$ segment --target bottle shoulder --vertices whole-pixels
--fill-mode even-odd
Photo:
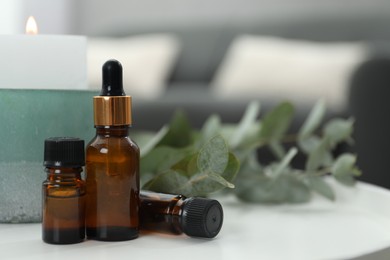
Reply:
[[[105,156],[128,157],[139,157],[140,150],[137,144],[128,136],[124,136],[120,137],[116,136],[107,136],[97,135],[89,142],[86,148],[87,161],[91,155],[101,156],[105,157]]]
[[[131,148],[135,150],[139,150],[139,148],[137,144],[128,136],[123,136],[119,137],[115,136],[107,136],[97,135],[87,144],[87,148],[92,147],[101,147],[116,146],[120,146],[124,148]]]

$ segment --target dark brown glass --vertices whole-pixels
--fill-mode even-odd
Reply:
[[[107,241],[120,241],[133,239],[138,237],[139,229],[139,150],[138,146],[129,138],[129,126],[105,126],[107,127],[96,126],[96,135],[92,141],[87,145],[86,152],[86,182],[87,186],[86,223],[87,238],[91,239]]]
[[[142,190],[140,194],[140,228],[146,230],[166,233],[183,234],[181,219],[182,211],[182,206],[186,198],[185,196],[179,195],[175,195],[158,193],[146,191]]]
[[[47,174],[47,178],[43,183],[42,224],[42,237],[45,242],[52,244],[68,244],[82,242],[85,238],[85,184],[81,177],[82,167],[72,168],[48,167],[44,170]]]

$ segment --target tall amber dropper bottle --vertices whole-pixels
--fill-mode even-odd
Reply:
[[[117,60],[109,60],[103,66],[103,83],[100,96],[94,96],[94,122],[96,130],[96,135],[86,147],[86,183],[87,187],[86,206],[86,232],[89,239],[108,241],[120,241],[133,239],[138,237],[139,227],[139,147],[129,138],[129,129],[132,123],[131,112],[131,97],[125,95],[122,83],[122,66]]]

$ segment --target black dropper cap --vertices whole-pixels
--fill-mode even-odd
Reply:
[[[100,96],[125,96],[125,93],[123,87],[123,71],[121,63],[117,60],[111,59],[104,63],[104,64],[102,68],[102,87],[101,91]]]
[[[44,161],[43,165],[47,167],[80,167],[85,165],[84,145],[84,141],[78,138],[66,137],[53,137],[45,140],[44,149]]]
[[[216,200],[201,198],[188,198],[185,202],[183,206],[182,221],[183,226],[182,227],[185,234],[189,236],[196,237],[212,238],[216,236],[219,232],[222,226],[223,220],[223,210],[221,204]]]
[[[100,96],[94,96],[94,120],[95,126],[109,126],[132,125],[131,108],[131,96],[126,96],[123,89],[122,70],[122,66],[118,60],[109,60],[102,66],[102,72],[103,80]]]

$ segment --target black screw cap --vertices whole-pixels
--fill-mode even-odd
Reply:
[[[66,137],[53,137],[45,140],[44,149],[44,161],[43,165],[46,167],[80,167],[85,165],[84,145],[84,141],[78,138]]]
[[[201,198],[188,198],[183,207],[182,220],[183,228],[183,232],[189,236],[195,237],[212,238],[216,236],[219,232],[222,226],[223,220],[223,210],[221,204],[216,200]]]

